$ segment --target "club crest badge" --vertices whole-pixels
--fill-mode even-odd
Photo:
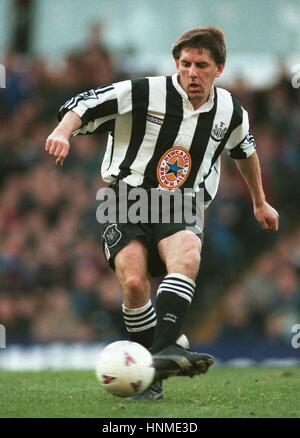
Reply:
[[[188,151],[182,147],[174,146],[167,150],[161,157],[157,167],[157,178],[160,186],[170,190],[181,187],[187,179],[190,172],[192,162],[191,157]]]
[[[122,233],[119,230],[116,223],[108,226],[103,234],[103,239],[108,248],[110,248],[117,244],[121,238],[122,237]]]
[[[224,122],[221,121],[219,124],[215,124],[211,132],[211,137],[214,141],[219,142],[224,139],[227,129],[227,128],[224,123]]]

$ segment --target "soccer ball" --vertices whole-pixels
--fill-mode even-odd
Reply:
[[[118,341],[108,345],[100,354],[96,366],[96,376],[102,387],[111,394],[120,397],[128,397],[142,393],[149,387],[153,380],[155,371],[152,357],[149,351],[144,347],[138,343],[127,341]]]
[[[176,344],[185,349],[189,349],[190,347],[190,345],[187,337],[185,337],[187,336],[183,334],[177,339]]]

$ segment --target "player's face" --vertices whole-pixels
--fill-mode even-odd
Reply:
[[[213,84],[216,77],[220,76],[224,68],[224,65],[217,65],[211,56],[209,49],[187,48],[182,50],[180,56],[176,61],[176,66],[179,77],[179,82],[180,84],[186,92],[195,109],[202,105],[207,99],[210,93]]]

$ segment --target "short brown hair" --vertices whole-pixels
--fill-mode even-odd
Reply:
[[[172,52],[174,59],[178,59],[180,56],[182,48],[199,48],[208,49],[212,57],[217,65],[225,64],[226,56],[226,49],[224,36],[223,32],[219,29],[215,27],[208,27],[204,28],[198,28],[192,29],[183,33],[177,40],[174,44],[172,48]]]

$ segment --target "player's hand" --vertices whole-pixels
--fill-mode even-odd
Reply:
[[[49,136],[46,141],[45,150],[48,151],[49,155],[53,155],[54,156],[56,160],[56,164],[64,165],[63,164],[63,163],[69,152],[70,147],[69,140],[67,136],[54,130]]]
[[[277,211],[270,205],[266,202],[264,202],[264,203],[254,208],[254,214],[256,219],[259,223],[261,226],[263,230],[273,231],[277,231],[278,230],[279,222],[279,215]]]

